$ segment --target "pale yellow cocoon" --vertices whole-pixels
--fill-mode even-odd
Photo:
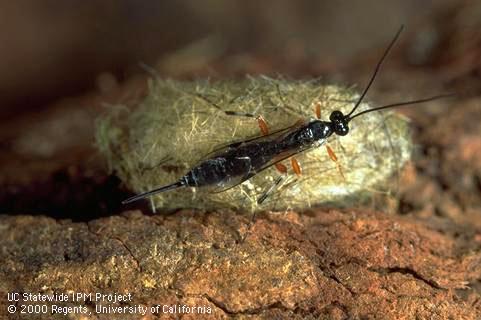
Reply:
[[[351,90],[330,85],[326,86],[316,81],[296,81],[263,77],[250,77],[243,80],[182,82],[170,80],[153,80],[150,84],[150,92],[144,101],[135,109],[115,108],[98,122],[97,145],[108,161],[111,169],[135,192],[144,192],[176,181],[211,152],[230,143],[261,135],[256,118],[227,115],[221,110],[261,115],[265,118],[271,131],[288,127],[299,121],[315,117],[315,104],[321,103],[321,119],[327,121],[332,110],[340,110],[346,114],[351,110],[359,95]],[[345,201],[362,198],[376,190],[384,190],[385,181],[403,166],[410,157],[411,144],[407,120],[390,111],[368,113],[352,120],[349,135],[342,137],[334,135],[327,141],[338,157],[345,180],[328,154],[324,145],[295,155],[302,168],[302,175],[296,176],[292,170],[289,159],[281,162],[289,168],[287,175],[261,205],[257,205],[257,200],[281,174],[273,167],[267,169],[241,184],[224,192],[216,193],[204,188],[184,188],[159,194],[151,198],[155,207],[170,210],[181,208],[197,208],[209,210],[228,208],[243,211],[301,209],[324,203],[342,205]],[[371,108],[367,103],[362,103],[357,112]]]

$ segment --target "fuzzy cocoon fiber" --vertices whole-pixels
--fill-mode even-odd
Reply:
[[[157,79],[151,81],[149,94],[139,106],[132,111],[120,106],[111,108],[110,113],[99,120],[97,131],[97,145],[111,167],[129,188],[137,192],[142,192],[175,182],[211,152],[233,142],[240,141],[261,135],[256,118],[227,114],[223,111],[261,115],[266,119],[270,132],[291,126],[300,119],[304,120],[315,117],[314,107],[319,102],[321,106],[321,119],[327,120],[332,110],[340,110],[345,114],[350,111],[359,95],[350,89],[321,84],[318,80],[298,81],[264,77],[249,77],[243,80],[183,82]],[[295,156],[302,168],[302,173],[299,177],[292,172],[289,159],[282,162],[290,169],[279,185],[272,189],[263,203],[259,205],[256,200],[273,186],[274,182],[281,174],[272,166],[239,185],[217,194],[206,188],[183,188],[158,194],[151,198],[154,207],[169,210],[181,208],[196,208],[209,210],[226,208],[243,211],[300,209],[323,203],[343,205],[348,201],[360,201],[373,192],[386,190],[386,180],[399,170],[410,157],[411,143],[407,120],[392,112],[385,111],[368,113],[352,120],[349,134],[342,137],[334,135],[326,142],[336,153],[340,168],[330,158],[324,146],[310,149]],[[367,103],[362,103],[357,112],[371,108]]]

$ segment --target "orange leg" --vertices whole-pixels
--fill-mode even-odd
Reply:
[[[269,133],[269,129],[266,120],[260,115],[255,119],[257,119],[259,128],[260,128],[261,132],[264,135],[268,135]]]
[[[300,176],[302,174],[302,170],[300,165],[298,161],[293,157],[291,157],[291,165],[293,169],[297,176]]]
[[[203,96],[199,94],[197,94],[198,97],[215,107],[217,109],[224,112],[226,115],[233,116],[242,116],[252,118],[256,118],[257,122],[258,120],[258,125],[263,135],[268,135],[269,133],[269,129],[266,121],[262,115],[257,115],[253,113],[243,113],[231,110],[222,110],[222,108],[208,99],[208,98]]]
[[[286,174],[287,172],[287,167],[284,165],[280,163],[276,163],[275,166],[278,171],[283,174]]]
[[[332,149],[327,145],[326,144],[326,148],[329,156],[332,161],[334,161],[337,166],[338,169],[343,179],[346,180],[346,179],[343,172],[342,167],[339,163],[336,155]]]
[[[338,159],[334,152],[330,146],[326,145],[326,147],[328,154],[332,161],[336,162],[337,164]]]
[[[321,103],[319,102],[318,101],[315,105],[315,112],[317,119],[320,119],[321,117]]]

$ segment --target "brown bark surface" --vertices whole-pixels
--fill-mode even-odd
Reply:
[[[462,251],[463,241],[449,236],[429,223],[360,210],[332,211],[316,210],[302,214],[294,213],[264,215],[258,218],[243,242],[248,220],[231,212],[207,213],[183,211],[171,216],[147,216],[138,211],[130,211],[120,215],[84,223],[75,223],[47,218],[24,216],[2,218],[2,244],[0,277],[3,291],[50,292],[107,292],[132,293],[132,305],[179,304],[209,306],[213,309],[210,318],[222,318],[232,315],[253,315],[285,318],[310,316],[339,319],[364,317],[389,319],[438,317],[442,319],[474,319],[480,315],[479,295],[466,286],[481,276],[480,252]],[[111,315],[96,314],[99,319],[110,319]],[[138,314],[126,318],[137,319]]]

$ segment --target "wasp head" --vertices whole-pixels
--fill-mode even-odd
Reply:
[[[349,127],[348,125],[349,119],[346,115],[345,117],[342,112],[336,110],[331,113],[330,118],[332,129],[337,135],[342,136],[346,136],[349,131]]]

